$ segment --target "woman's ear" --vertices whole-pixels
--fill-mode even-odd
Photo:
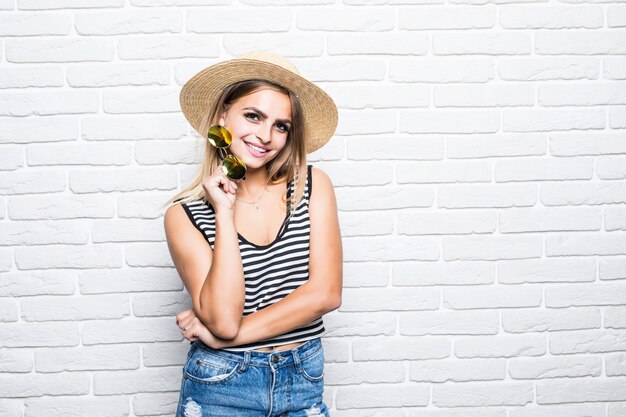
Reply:
[[[218,122],[219,125],[221,126],[225,126],[225,120],[227,115],[226,111],[224,111],[221,116]]]

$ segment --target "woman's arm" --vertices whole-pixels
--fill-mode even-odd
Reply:
[[[246,316],[242,319],[238,335],[231,340],[213,340],[213,348],[219,348],[251,343],[280,335],[310,322],[330,311],[337,309],[341,303],[343,274],[342,269],[343,262],[341,237],[338,219],[336,200],[332,184],[328,176],[321,170],[312,167],[312,191],[309,203],[310,230],[309,280],[281,300],[261,310]]]
[[[191,298],[195,313],[206,326],[213,335],[225,339],[233,339],[239,330],[245,299],[245,292],[242,262],[239,250],[237,235],[232,214],[224,211],[216,215],[216,238],[214,252],[204,237],[189,220],[183,208],[179,203],[168,208],[163,219],[169,251],[178,272]]]

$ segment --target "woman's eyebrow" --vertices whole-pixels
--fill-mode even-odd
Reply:
[[[242,110],[252,110],[258,113],[259,113],[260,116],[265,119],[267,118],[267,115],[256,107],[247,107]],[[291,124],[291,120],[289,119],[276,119],[277,122],[285,123],[287,124]]]

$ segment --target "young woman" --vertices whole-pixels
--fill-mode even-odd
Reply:
[[[182,87],[180,98],[182,111],[192,126],[208,140],[201,169],[196,178],[170,201],[174,203],[166,211],[164,222],[168,246],[175,266],[190,296],[193,308],[178,313],[176,319],[184,337],[192,342],[185,362],[177,417],[290,416],[329,416],[327,407],[322,400],[324,361],[320,338],[324,332],[322,315],[340,307],[342,284],[342,249],[335,196],[332,184],[325,172],[306,164],[306,155],[324,145],[334,133],[337,123],[337,109],[332,99],[317,86],[298,75],[296,67],[283,57],[269,52],[256,52],[203,69]]]

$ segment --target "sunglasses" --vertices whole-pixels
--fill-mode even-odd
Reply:
[[[242,159],[234,155],[226,153],[226,149],[232,144],[232,137],[230,132],[225,127],[218,125],[213,125],[208,129],[207,137],[212,146],[218,149],[218,152],[222,158],[222,170],[226,176],[228,178],[234,181],[238,181],[245,178],[246,170],[246,166]]]

